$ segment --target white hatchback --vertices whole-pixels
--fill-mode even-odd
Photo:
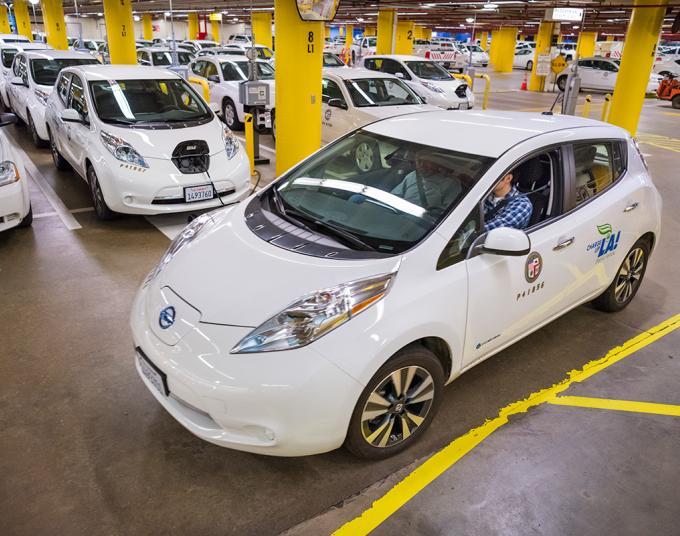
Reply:
[[[621,60],[613,58],[595,57],[583,58],[578,60],[578,72],[581,79],[581,89],[596,90],[610,92],[614,91],[618,74],[620,68]],[[576,62],[573,62],[557,75],[556,83],[560,91],[564,91],[566,84],[569,72],[574,70]],[[646,87],[646,93],[655,93],[656,90],[663,77],[653,72],[649,76],[648,83]]]
[[[579,117],[531,113],[473,112],[463,115],[440,111],[395,117],[367,125],[310,156],[246,203],[199,217],[178,236],[135,296],[131,321],[138,373],[158,401],[188,430],[214,444],[257,453],[290,456],[320,453],[345,445],[360,457],[377,458],[392,455],[416,441],[430,424],[444,395],[442,387],[470,368],[582,303],[592,301],[604,311],[619,311],[632,302],[660,233],[661,200],[632,138],[620,128]],[[362,172],[351,157],[357,144],[376,143],[387,156],[379,168]]]
[[[27,227],[31,225],[33,217],[30,200],[26,172],[19,152],[12,141],[3,131],[5,127],[15,122],[17,118],[12,114],[0,114],[0,232],[15,227]]]
[[[191,86],[174,73],[163,69],[138,66],[97,65],[67,68],[63,70],[48,101],[47,112],[48,131],[53,159],[58,169],[66,169],[69,165],[89,184],[97,216],[106,219],[114,217],[116,212],[132,214],[156,214],[204,209],[234,203],[247,196],[250,188],[248,160],[238,141]]]

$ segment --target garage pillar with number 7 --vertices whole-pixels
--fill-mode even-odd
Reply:
[[[133,21],[132,8],[130,0],[103,0],[106,28],[111,64],[137,64],[136,48]]]
[[[322,58],[324,43],[324,18],[301,1],[299,8],[295,0],[275,0],[274,20],[276,31],[275,109],[273,120],[276,126],[276,173],[279,175],[321,147],[321,116]]]

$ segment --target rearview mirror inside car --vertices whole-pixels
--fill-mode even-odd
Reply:
[[[499,227],[488,232],[481,248],[481,252],[491,254],[509,256],[523,256],[529,254],[531,247],[530,237],[524,231],[508,227]]]

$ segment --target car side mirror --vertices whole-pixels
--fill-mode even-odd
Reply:
[[[339,98],[331,98],[328,102],[328,106],[331,107],[335,107],[345,110],[349,109],[347,103],[343,100]]]
[[[490,230],[487,234],[480,250],[484,253],[507,256],[523,256],[529,254],[531,249],[531,244],[529,236],[523,231],[518,229],[507,227],[501,227]]]
[[[14,114],[10,113],[1,113],[0,116],[0,127],[2,127],[10,125],[16,123],[17,118]]]
[[[151,62],[148,60],[143,60],[143,59],[139,61],[139,64],[143,66],[151,66]]]
[[[11,84],[17,86],[22,86],[27,87],[27,85],[22,78],[17,76],[13,76],[11,79]]]
[[[66,122],[79,123],[83,123],[83,120],[80,114],[73,108],[69,108],[62,111],[60,115],[62,121]]]
[[[219,83],[220,81],[219,75],[211,75],[207,77],[208,81],[215,83]]]

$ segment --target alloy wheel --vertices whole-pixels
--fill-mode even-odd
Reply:
[[[360,171],[366,172],[372,170],[375,164],[374,159],[375,157],[373,148],[366,142],[361,142],[356,148],[355,152],[355,156],[356,164]]]
[[[635,248],[629,252],[617,275],[614,293],[615,298],[618,303],[625,303],[632,297],[640,283],[645,264],[645,252],[640,248]]]
[[[225,117],[227,125],[231,128],[234,126],[234,121],[236,116],[236,112],[231,104],[227,104],[225,107]]]
[[[362,412],[361,419],[361,432],[366,442],[375,447],[384,448],[396,445],[406,440],[424,423],[432,405],[435,393],[435,383],[430,373],[423,367],[413,365],[397,369],[379,382],[368,398]]]

